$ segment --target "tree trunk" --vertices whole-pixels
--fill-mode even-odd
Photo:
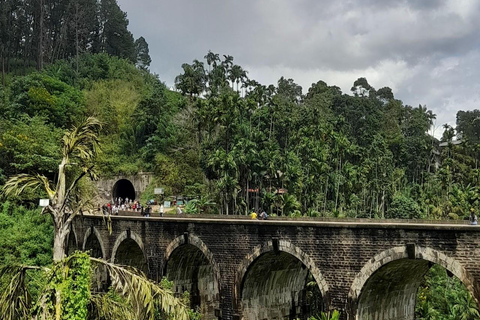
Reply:
[[[62,260],[65,256],[66,245],[66,241],[69,231],[70,228],[65,225],[60,226],[62,227],[55,226],[55,232],[53,250],[53,259],[54,261],[58,261]]]
[[[51,213],[54,221],[55,234],[54,238],[53,257],[53,261],[59,261],[65,257],[66,238],[70,230],[70,222],[66,218],[65,208],[61,208],[64,204],[66,195],[66,182],[65,169],[68,159],[64,158],[59,166],[58,180],[56,193],[57,195],[55,210],[56,211]]]
[[[5,87],[5,59],[2,53],[2,86]]]
[[[327,178],[325,188],[324,203],[324,207],[323,209],[325,215],[327,202],[328,188],[329,177],[327,174]]]
[[[250,202],[249,195],[249,180],[247,176],[246,183],[246,204],[247,202],[246,209],[246,215],[250,214],[249,213],[249,209],[250,205],[249,200]]]
[[[43,69],[44,51],[44,45],[43,41],[44,37],[43,31],[44,33],[44,14],[45,16],[44,0],[38,0],[39,2],[39,16],[38,43],[37,64],[37,70],[41,70]]]

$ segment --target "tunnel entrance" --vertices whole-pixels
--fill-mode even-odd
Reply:
[[[465,303],[469,298],[477,310],[476,303],[460,280],[441,266],[426,260],[403,258],[386,264],[372,274],[363,287],[359,297],[357,311],[355,319],[362,320],[375,319],[380,320],[403,319],[407,320],[432,318],[459,319],[464,311],[456,315],[452,305],[457,305],[457,310],[461,304],[453,298],[460,294]],[[437,303],[437,310],[432,306]],[[437,277],[433,282],[431,277]],[[455,285],[454,292],[450,292]],[[469,308],[464,306],[464,310]]]
[[[135,190],[133,185],[129,180],[125,179],[121,179],[116,182],[113,187],[112,193],[113,199],[116,199],[120,197],[120,198],[125,199],[127,198],[132,200],[135,199]]]
[[[243,280],[242,289],[242,311],[244,319],[252,320],[261,319],[307,319],[308,317],[318,315],[323,309],[323,299],[319,287],[308,268],[298,259],[289,253],[283,252],[267,252],[255,260],[249,268]]]
[[[202,314],[202,318],[207,319],[215,319],[215,309],[219,308],[218,303],[219,297],[218,290],[218,286],[215,280],[214,272],[212,266],[202,251],[195,246],[190,244],[186,244],[179,247],[173,251],[168,260],[165,270],[165,274],[168,280],[172,281],[174,285],[173,291],[180,295],[187,291],[189,292],[191,308],[198,311]]]
[[[146,274],[148,273],[148,268],[146,260],[142,250],[135,240],[131,239],[132,238],[127,238],[120,244],[115,255],[115,263],[122,265],[126,265],[134,267]]]

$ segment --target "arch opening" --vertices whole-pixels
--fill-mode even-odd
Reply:
[[[393,319],[414,319],[417,293],[418,288],[422,282],[424,277],[430,266],[429,262],[425,260],[401,259],[389,263],[382,267],[370,277],[365,284],[361,292],[358,303],[357,319],[376,319],[380,320]]]
[[[84,250],[89,252],[89,256],[96,258],[104,258],[103,255],[102,248],[99,240],[96,234],[95,233],[91,233],[87,238],[85,243],[85,247]]]
[[[114,257],[114,262],[121,265],[126,265],[134,267],[140,270],[146,274],[148,273],[148,267],[146,259],[143,252],[141,248],[136,241],[130,238],[126,238],[121,242],[116,251]]]
[[[362,320],[366,319],[387,320],[404,320],[423,319],[421,308],[427,306],[428,312],[432,312],[430,302],[424,303],[430,289],[440,291],[443,296],[447,296],[451,286],[445,286],[445,283],[454,283],[463,295],[467,297],[476,305],[475,299],[471,298],[475,292],[473,279],[457,261],[440,252],[427,248],[417,247],[413,248],[401,247],[396,247],[380,253],[365,265],[355,279],[349,294],[348,319]],[[441,281],[427,283],[432,276],[432,270],[440,270],[444,277]],[[442,308],[450,303],[450,299],[444,299]],[[432,311],[437,313],[438,317],[450,315]],[[443,309],[452,311],[451,306]]]
[[[455,276],[450,272],[438,264],[434,264],[430,269],[425,276],[423,281],[418,290],[415,312],[415,319],[431,319],[432,317],[448,319],[479,319],[478,312],[479,306],[464,284]]]
[[[308,317],[316,315],[323,311],[324,303],[322,295],[318,285],[309,269],[297,258],[291,254],[286,252],[273,252],[269,251],[259,256],[249,267],[242,282],[241,293],[242,314],[244,319],[307,319]]]
[[[95,229],[94,233],[90,231],[86,234],[87,238],[85,240],[83,249],[88,252],[91,257],[105,259],[101,244]],[[109,280],[106,268],[103,266],[99,266],[101,267],[96,268],[94,272],[94,281],[96,285],[96,289],[100,291],[107,291],[109,286]]]
[[[128,198],[129,199],[135,199],[135,189],[133,185],[129,180],[125,179],[120,179],[114,184],[112,192],[112,195],[114,199],[120,198],[124,199]]]
[[[180,295],[187,291],[189,291],[191,308],[200,312],[205,319],[217,318],[214,311],[219,308],[218,302],[219,300],[219,294],[217,282],[216,283],[213,267],[203,252],[195,246],[190,244],[185,244],[176,248],[171,254],[166,264],[165,273],[166,278],[174,283],[174,290],[176,294]]]
[[[66,251],[67,256],[69,256],[75,252],[78,248],[76,238],[74,232],[71,230],[68,236],[67,242],[66,244],[66,248],[65,253]]]

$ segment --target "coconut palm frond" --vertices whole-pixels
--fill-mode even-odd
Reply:
[[[89,117],[82,123],[71,130],[66,132],[62,139],[63,147],[63,156],[67,158],[75,153],[80,159],[89,160],[93,158],[96,155],[99,143],[98,133],[101,129],[101,122],[97,119],[93,117]]]
[[[3,289],[0,298],[0,314],[2,315],[2,319],[7,320],[11,320],[26,319],[30,313],[31,303],[31,296],[26,286],[25,280],[27,270],[32,269],[40,269],[36,267],[14,266],[5,266],[0,271],[0,281],[7,284]]]
[[[55,291],[50,287],[46,287],[42,293],[38,300],[34,305],[31,311],[32,320],[56,319],[57,315],[61,314],[60,310],[61,304],[56,304],[54,299],[55,295]]]
[[[172,291],[163,288],[158,284],[148,279],[139,271],[135,269],[116,265],[97,258],[91,258],[92,262],[105,266],[112,280],[112,285],[113,289],[124,297],[134,308],[133,312],[137,315],[136,319],[147,319],[154,320],[155,310],[157,308],[166,313],[173,315],[175,320],[189,320],[188,307],[179,299],[175,297]]]
[[[92,294],[91,299],[90,297],[89,315],[92,319],[117,320],[127,320],[136,319],[135,315],[130,305],[123,301],[121,297],[118,296],[111,292],[105,294],[103,293]]]
[[[50,184],[48,180],[45,176],[37,174],[36,175],[24,174],[20,174],[10,178],[3,187],[3,194],[7,196],[17,196],[21,194],[27,190],[35,190],[41,186],[46,193],[51,201],[55,197],[55,192],[50,186]]]

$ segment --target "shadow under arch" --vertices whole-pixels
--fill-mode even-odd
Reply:
[[[106,259],[105,247],[100,233],[96,227],[92,226],[86,230],[84,235],[82,249],[84,251],[88,251],[90,256],[96,258]],[[108,284],[109,280],[106,268],[104,266],[100,266],[99,268],[95,270],[93,278],[97,290],[108,290]]]
[[[270,240],[266,244],[255,247],[253,251],[245,257],[239,266],[235,275],[234,300],[236,304],[235,310],[242,310],[243,315],[243,319],[255,319],[276,318],[283,319],[290,316],[295,316],[292,314],[285,314],[285,310],[283,311],[279,310],[278,306],[272,306],[271,310],[275,310],[276,315],[268,314],[269,310],[257,311],[259,305],[265,308],[266,302],[264,297],[259,299],[260,304],[257,305],[251,301],[245,302],[246,297],[244,296],[245,286],[249,273],[262,258],[271,259],[275,259],[275,256],[287,259],[288,267],[296,268],[295,277],[290,276],[290,285],[301,286],[300,290],[304,289],[306,283],[308,272],[312,276],[318,287],[319,292],[321,296],[321,309],[327,310],[330,304],[329,287],[324,277],[312,259],[298,247],[291,243],[285,240],[278,240],[274,245],[274,240]],[[291,296],[285,297],[285,302],[290,308],[294,302],[293,291]],[[278,283],[281,277],[277,279],[273,279],[272,283]],[[260,266],[256,272],[260,271],[266,267]],[[251,307],[245,307],[250,304],[254,314],[248,310]],[[287,271],[291,274],[294,270],[292,269]],[[262,281],[267,281],[263,278]]]
[[[124,200],[127,198],[131,200],[133,200],[136,198],[136,194],[135,189],[133,184],[130,180],[126,179],[120,179],[113,185],[112,192],[112,196],[115,201],[118,197],[119,197],[123,199]]]
[[[75,252],[77,250],[79,250],[78,242],[78,238],[75,230],[73,226],[70,230],[66,240],[66,247],[65,252],[67,256],[69,256]]]
[[[105,248],[100,232],[96,228],[92,226],[92,227],[87,229],[85,233],[82,248],[83,251],[91,251],[91,257],[106,259],[106,255]]]
[[[190,295],[191,308],[198,308],[204,319],[212,319],[216,318],[215,313],[219,308],[219,290],[220,270],[214,258],[212,253],[204,242],[198,237],[191,234],[185,234],[174,239],[166,248],[164,259],[163,274],[166,278],[174,283],[174,291],[178,294],[188,291]]]
[[[476,292],[480,292],[476,286],[474,279],[457,260],[448,256],[441,252],[427,247],[411,246],[400,246],[383,251],[368,261],[356,276],[353,282],[347,298],[347,320],[376,319],[380,320],[393,319],[414,319],[415,307],[417,290],[422,281],[425,274],[433,264],[438,264],[454,275],[462,282],[478,304]]]
[[[149,270],[148,265],[147,259],[145,253],[143,241],[139,235],[129,230],[125,230],[118,236],[115,242],[114,246],[112,250],[111,262],[123,265],[128,265],[136,268],[147,274]]]

